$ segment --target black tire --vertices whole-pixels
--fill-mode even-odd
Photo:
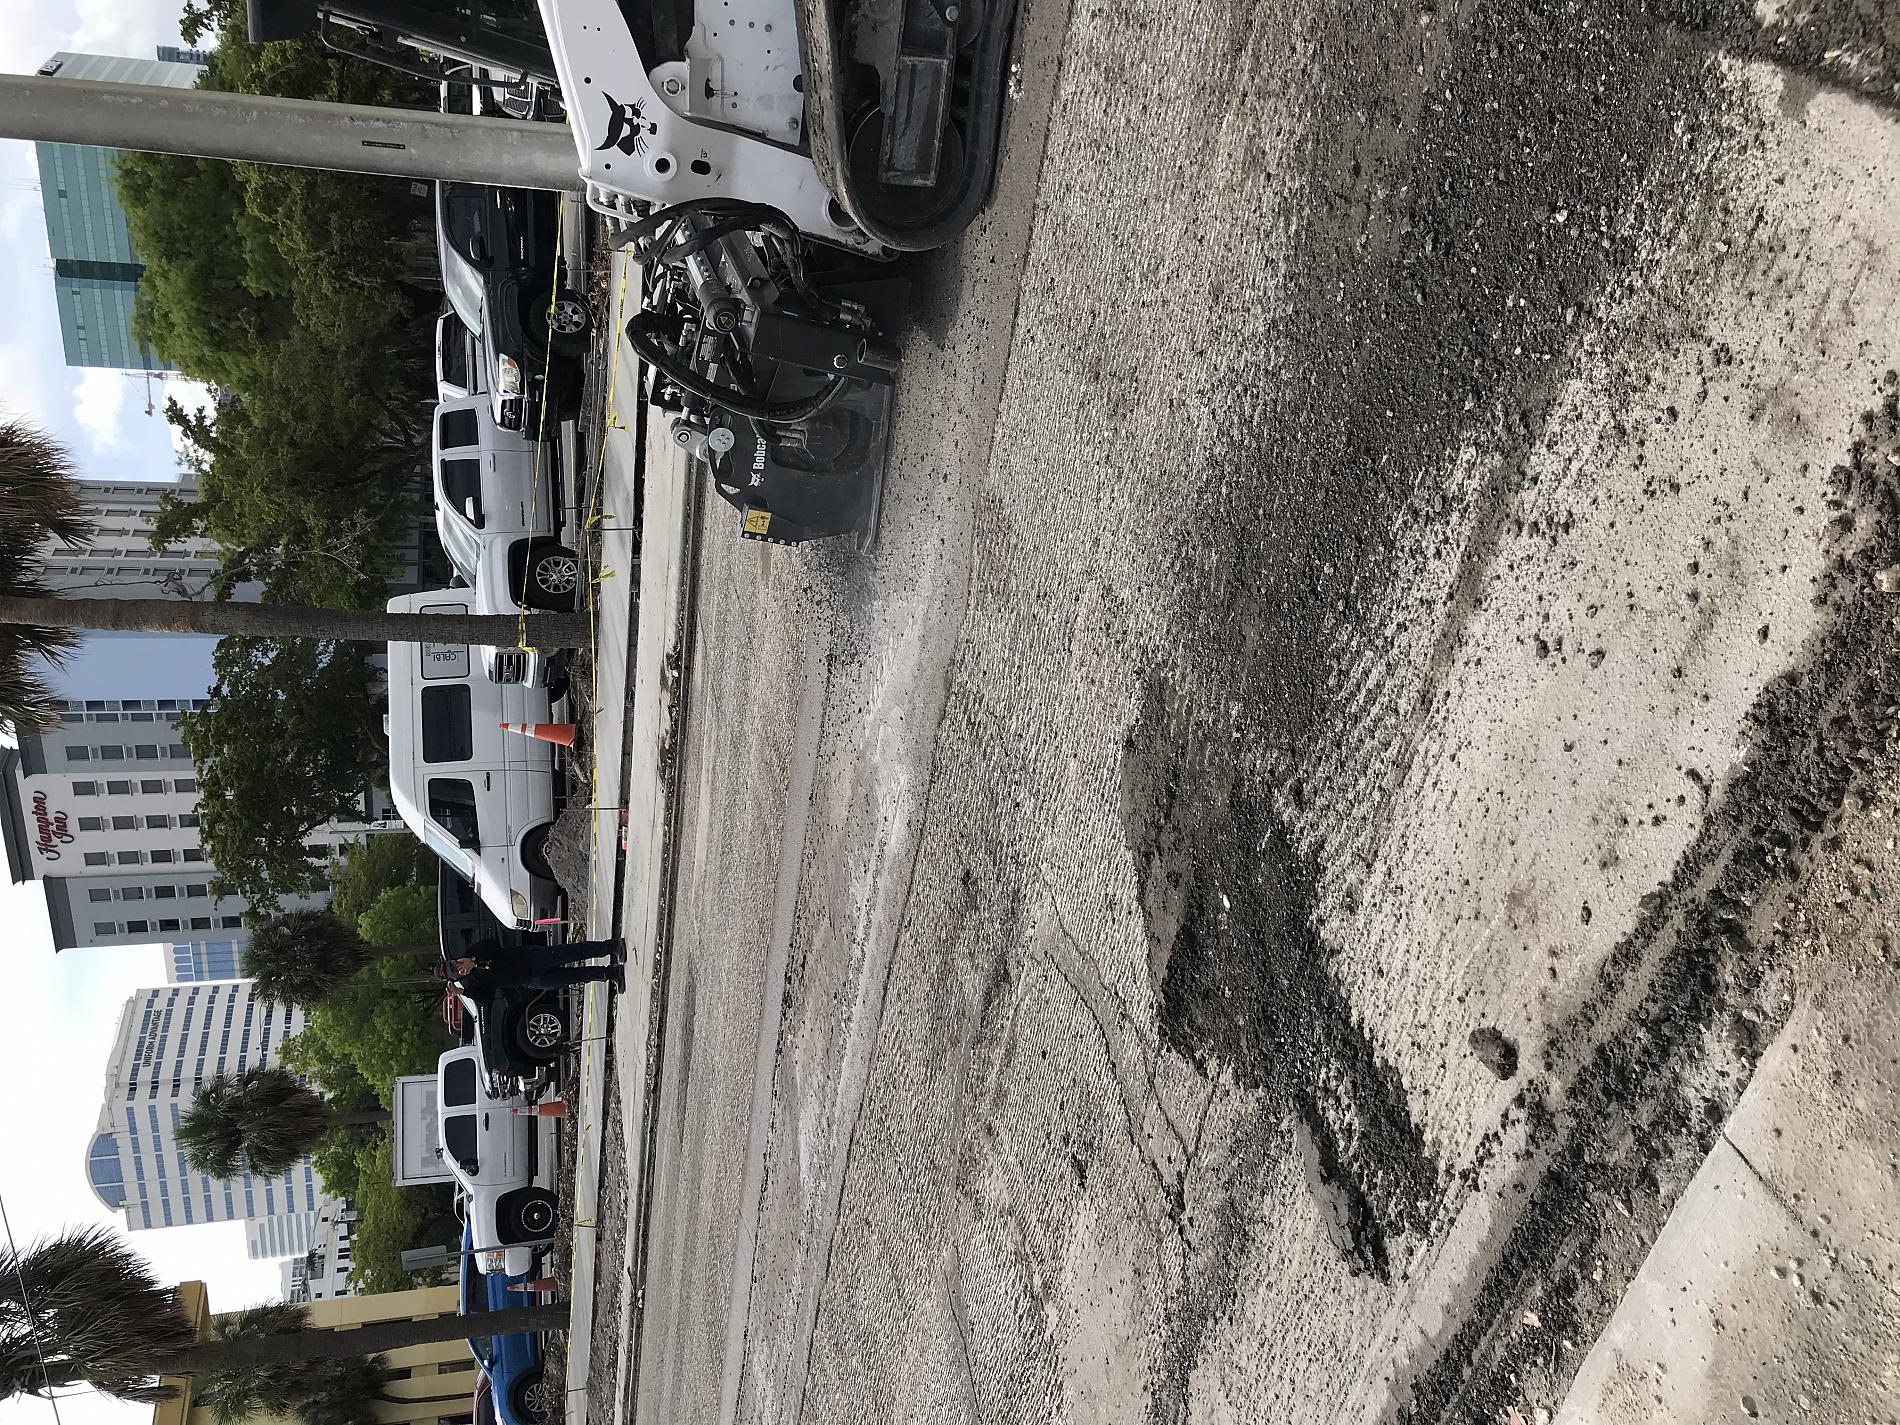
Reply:
[[[546,1381],[544,1371],[538,1369],[518,1376],[510,1387],[509,1399],[513,1415],[524,1425],[552,1425],[556,1418],[554,1395]]]
[[[558,1204],[552,1193],[540,1188],[526,1188],[511,1194],[507,1200],[502,1229],[505,1240],[511,1245],[541,1240],[551,1236],[559,1216]]]
[[[558,1061],[568,1039],[567,1024],[556,1000],[550,997],[535,1002],[523,1010],[514,1027],[515,1050],[524,1060],[539,1067],[551,1066]]]
[[[522,575],[522,603],[528,608],[559,612],[574,612],[579,603],[579,586],[583,573],[578,554],[563,545],[547,541],[531,546]]]
[[[552,831],[552,822],[532,829],[524,835],[520,853],[523,866],[533,877],[548,881],[557,881],[547,856],[547,847]]]
[[[534,303],[529,331],[537,342],[551,344],[555,352],[576,356],[587,351],[594,325],[589,306],[584,296],[562,285],[554,294],[551,311],[549,303],[537,296]]]

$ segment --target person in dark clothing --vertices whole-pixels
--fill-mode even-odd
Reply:
[[[470,945],[464,955],[438,967],[438,974],[455,981],[470,997],[483,998],[500,988],[512,986],[552,990],[595,982],[607,982],[616,991],[624,990],[624,973],[619,962],[625,952],[619,940],[575,941],[554,945],[531,943],[506,947],[490,938]],[[607,956],[613,963],[602,965],[578,965],[574,962]]]

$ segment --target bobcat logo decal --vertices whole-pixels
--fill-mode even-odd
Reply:
[[[657,131],[657,125],[647,121],[640,101],[623,103],[602,92],[609,105],[609,119],[606,137],[596,150],[616,149],[624,155],[631,157],[643,149],[649,134]]]

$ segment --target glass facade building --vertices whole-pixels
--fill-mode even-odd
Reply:
[[[173,943],[170,947],[169,979],[171,983],[188,983],[239,978],[245,941],[238,939]]]
[[[176,1126],[205,1079],[275,1061],[281,1042],[302,1028],[302,1010],[255,999],[249,980],[166,986],[136,992],[126,1004],[108,1063],[103,1107],[87,1157],[88,1180],[101,1203],[124,1216],[130,1230],[232,1220],[289,1219],[280,1226],[260,1229],[262,1239],[292,1244],[287,1251],[306,1250],[321,1191],[308,1155],[281,1177],[263,1178],[246,1173],[229,1180],[215,1180],[190,1168],[176,1142]]]
[[[84,145],[40,142],[36,146],[43,207],[66,365],[128,370],[163,370],[167,367],[132,336],[132,320],[142,267],[134,251],[111,173],[119,151]],[[58,77],[185,88],[194,87],[203,67],[198,63],[161,59],[138,59],[59,52],[39,70]]]

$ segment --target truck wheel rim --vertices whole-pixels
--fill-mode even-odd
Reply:
[[[552,1225],[552,1208],[546,1203],[538,1199],[525,1205],[521,1215],[523,1225],[531,1235],[541,1236]]]
[[[589,320],[586,306],[577,298],[561,298],[554,303],[551,319],[552,328],[560,335],[575,335],[585,330]]]
[[[535,580],[545,592],[553,594],[571,593],[578,584],[578,562],[573,556],[551,555],[542,558],[536,566]]]
[[[562,1037],[562,1025],[558,1016],[547,1010],[532,1015],[527,1022],[527,1036],[534,1047],[544,1049],[556,1046]]]

